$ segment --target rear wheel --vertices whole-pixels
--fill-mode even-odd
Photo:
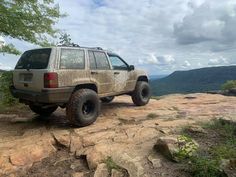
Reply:
[[[136,85],[134,92],[133,90],[132,97],[131,95],[134,104],[138,106],[142,106],[147,104],[149,101],[151,96],[151,92],[150,87],[148,83],[143,81],[138,81]]]
[[[86,126],[91,124],[96,121],[100,111],[100,104],[98,96],[96,92],[92,90],[88,89],[81,89],[77,91],[71,96],[69,103],[67,105],[66,109],[67,117],[72,124],[79,126]]]
[[[57,111],[55,110],[59,107],[57,106],[44,107],[40,106],[34,105],[29,105],[30,109],[37,114],[44,116],[49,116],[55,111]]]
[[[113,101],[114,97],[115,96],[110,96],[102,98],[101,97],[101,101],[104,103],[109,103]]]

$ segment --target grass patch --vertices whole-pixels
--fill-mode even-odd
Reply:
[[[27,106],[23,104],[17,103],[13,106],[9,106],[0,102],[0,114],[11,114],[15,113],[16,114],[23,114],[30,111],[30,110]]]
[[[227,176],[223,170],[221,164],[223,159],[231,159],[236,158],[236,124],[228,122],[222,119],[218,119],[202,125],[202,126],[208,133],[204,136],[200,136],[189,134],[189,136],[193,136],[200,140],[201,144],[200,148],[196,155],[190,158],[190,162],[189,168],[190,172],[193,177],[223,177]],[[186,134],[187,132],[183,129],[182,133]]]
[[[147,118],[155,118],[159,116],[155,113],[149,113],[147,116]]]
[[[191,175],[194,177],[226,177],[226,174],[219,170],[219,161],[218,161],[214,159],[209,159],[209,157],[200,156],[191,159]]]
[[[107,157],[107,158],[104,162],[106,165],[109,171],[110,174],[112,170],[113,169],[120,171],[123,169],[115,163],[111,157]]]

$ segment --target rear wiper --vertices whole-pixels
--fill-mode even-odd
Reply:
[[[30,66],[32,65],[28,64],[27,63],[26,70],[29,71],[30,70]]]

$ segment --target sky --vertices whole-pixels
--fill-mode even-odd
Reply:
[[[232,65],[236,64],[236,0],[143,0],[70,0],[66,1],[62,0],[56,0],[60,7],[61,12],[66,13],[67,17],[60,19],[56,27],[71,35],[73,42],[83,46],[99,46],[117,53],[130,64],[134,65],[138,68],[145,69],[149,74],[154,75],[170,74],[172,72],[178,70],[187,70],[197,68],[225,65]],[[20,56],[6,55],[0,54],[0,69],[13,69]],[[13,43],[22,51],[37,47],[37,46],[21,41],[14,39],[4,38],[6,43]]]

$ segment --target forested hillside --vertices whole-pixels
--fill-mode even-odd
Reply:
[[[213,67],[197,69],[186,71],[176,71],[164,78],[158,79],[151,81],[151,83],[153,95],[162,95],[174,93],[186,93],[203,92],[211,90],[219,90],[222,84],[226,82],[228,80],[236,80],[236,66],[222,66],[220,67]]]

